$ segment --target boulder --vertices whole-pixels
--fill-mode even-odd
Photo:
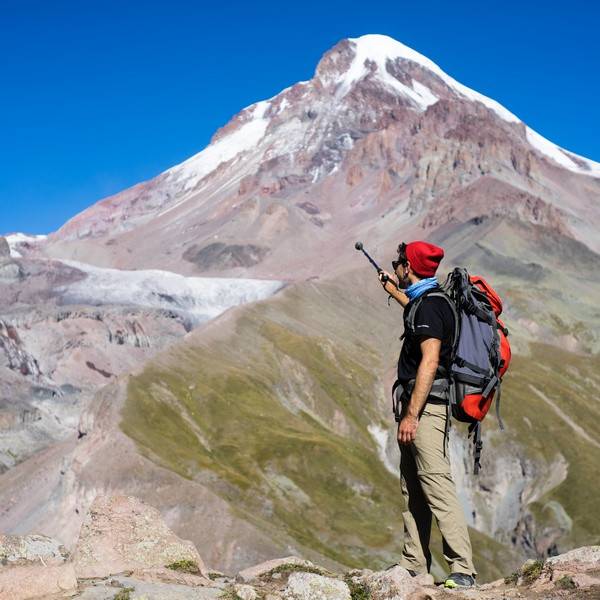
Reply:
[[[286,588],[283,596],[285,600],[351,600],[351,595],[350,590],[347,584],[341,580],[312,573],[297,572],[290,575]]]
[[[30,534],[25,536],[11,535],[5,536],[0,534],[0,560],[3,566],[14,566],[32,563],[37,563],[43,566],[56,565],[62,564],[69,558],[69,554],[66,548],[56,540],[43,535],[34,534]]]
[[[195,563],[201,576],[206,576],[206,569],[200,556],[192,542],[183,540],[174,534],[167,525],[157,509],[136,498],[128,496],[111,496],[102,494],[96,497],[84,519],[73,557],[77,577],[82,579],[108,576],[127,571],[141,572],[149,568],[160,569],[175,563],[187,564]]]
[[[237,583],[233,585],[233,590],[236,596],[242,600],[257,600],[257,593],[255,589],[251,586]]]
[[[589,546],[575,549],[546,560],[539,576],[532,584],[532,589],[543,590],[561,588],[569,589],[573,588],[588,590],[592,589],[600,594],[600,546]]]
[[[74,570],[73,563],[46,567],[35,564],[5,568],[0,568],[0,599],[21,600],[44,599],[61,592],[76,590],[78,586]]]
[[[361,581],[369,588],[371,600],[386,600],[389,598],[401,598],[407,600],[422,600],[432,597],[431,590],[425,589],[421,586],[433,586],[434,582],[433,577],[427,574],[422,574],[417,577],[413,578],[406,569],[398,565],[396,565],[386,570],[377,572],[365,578]]]
[[[57,541],[42,535],[31,534],[23,537],[16,535],[4,536],[0,534],[0,598],[14,600],[27,600],[37,598],[46,598],[53,594],[78,589],[73,565],[66,562],[69,557],[67,550]]]
[[[575,549],[554,557],[547,559],[546,563],[552,566],[554,573],[557,574],[563,571],[568,574],[584,573],[590,571],[600,571],[600,546],[589,546]]]

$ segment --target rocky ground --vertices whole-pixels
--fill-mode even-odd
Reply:
[[[517,572],[497,581],[472,588],[445,589],[427,573],[414,578],[399,565],[383,571],[357,570],[345,573],[334,573],[296,556],[272,560],[232,575],[214,572],[206,566],[192,543],[180,539],[170,530],[157,510],[134,497],[98,495],[86,515],[75,550],[71,555],[58,541],[40,535],[0,536],[0,599],[5,600],[26,600],[31,599],[62,600],[73,598],[88,600],[199,600],[222,598],[226,600],[417,600],[450,598],[475,600],[577,598],[600,598],[600,546],[584,547],[544,561],[527,563]]]

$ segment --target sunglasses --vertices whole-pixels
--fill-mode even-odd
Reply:
[[[392,265],[394,272],[398,269],[399,266],[404,266],[405,263],[404,263],[400,261],[392,261]]]

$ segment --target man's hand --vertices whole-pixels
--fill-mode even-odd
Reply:
[[[419,419],[418,418],[410,415],[405,415],[402,419],[398,426],[398,431],[397,438],[400,444],[408,444],[415,440]]]
[[[383,289],[399,303],[404,307],[408,304],[409,300],[407,296],[399,288],[398,283],[395,277],[387,272],[383,270],[378,273],[379,280],[382,285]],[[387,275],[387,279],[384,278],[383,275]]]
[[[385,270],[378,271],[378,278],[384,289],[389,293],[388,289],[397,288],[397,283],[396,278]]]

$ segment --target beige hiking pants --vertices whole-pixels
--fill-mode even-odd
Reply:
[[[472,559],[472,550],[465,517],[450,472],[450,463],[445,433],[446,419],[446,406],[427,403],[419,421],[415,440],[410,445],[400,445],[401,459],[400,464],[402,493],[404,501],[403,517],[404,523],[404,546],[400,565],[419,573],[429,572],[431,564],[431,554],[429,549],[432,515],[435,516],[443,541],[443,553],[452,573],[476,574]]]

